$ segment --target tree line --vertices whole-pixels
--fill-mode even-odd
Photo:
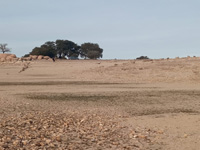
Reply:
[[[28,54],[24,56],[35,55],[41,55],[48,56],[52,58],[54,58],[65,59],[66,57],[69,59],[78,59],[78,57],[80,57],[86,59],[95,59],[102,58],[103,56],[103,49],[99,47],[99,45],[95,43],[84,43],[79,46],[79,45],[71,41],[67,40],[56,40],[55,42],[53,41],[49,41],[45,43],[39,47],[36,47]]]

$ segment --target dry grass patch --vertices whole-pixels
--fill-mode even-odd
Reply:
[[[114,92],[98,93],[94,94],[86,93],[33,93],[27,93],[20,95],[28,99],[35,100],[42,100],[55,101],[59,101],[66,102],[62,105],[68,105],[68,102],[75,101],[77,106],[87,106],[87,108],[100,107],[112,107],[117,109],[123,112],[125,112],[132,116],[163,114],[172,113],[199,113],[199,105],[200,91],[189,91],[179,90],[169,91],[171,90],[166,91],[149,90],[137,91]]]
[[[172,109],[147,109],[142,111],[144,112],[139,111],[141,112],[134,112],[130,110],[130,111],[127,110],[128,113],[133,115],[140,116],[155,115],[167,114],[172,113],[176,114],[177,113],[182,113],[195,114],[199,114],[199,112],[191,109],[179,108],[176,108]]]
[[[59,101],[92,101],[97,102],[101,100],[103,101],[104,100],[112,100],[116,97],[114,96],[98,95],[78,95],[62,93],[37,93],[33,94],[34,93],[30,94],[25,94],[25,97],[29,99],[38,100],[42,100]]]

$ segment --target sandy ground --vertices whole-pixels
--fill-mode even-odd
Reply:
[[[53,62],[49,61],[33,61],[28,64],[27,62],[7,63],[0,63],[0,150],[3,149],[138,149],[161,150],[199,150],[200,146],[200,117],[199,113],[200,103],[200,58],[196,57],[194,58],[164,59],[156,60],[66,60]],[[25,65],[29,66],[23,71],[21,71]]]

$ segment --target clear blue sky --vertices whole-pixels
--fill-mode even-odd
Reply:
[[[161,58],[193,55],[200,56],[200,0],[0,0],[0,43],[8,43],[8,47],[12,48],[12,53],[22,56],[30,52],[34,47],[42,45],[47,41],[54,41],[57,39],[63,39],[70,40],[78,44],[89,42],[97,43],[104,49],[103,58],[106,59],[132,59],[142,55],[148,56],[151,58]]]

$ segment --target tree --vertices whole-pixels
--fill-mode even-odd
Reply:
[[[0,51],[4,53],[7,52],[11,52],[10,48],[5,47],[9,44],[0,44]]]
[[[146,56],[141,56],[137,58],[135,59],[150,59]]]
[[[80,46],[79,46],[73,42],[68,40],[56,40],[56,46],[58,58],[65,58],[67,56],[68,58],[72,56],[77,55],[79,56],[79,52]]]
[[[57,55],[55,42],[49,42],[51,41],[47,42],[44,44],[40,46],[42,47],[35,47],[30,54],[31,55],[39,55],[48,56],[52,58],[56,57],[56,55]]]
[[[100,48],[98,44],[92,43],[85,43],[81,45],[80,54],[81,57],[87,59],[85,58],[94,59],[102,58],[103,49]]]

